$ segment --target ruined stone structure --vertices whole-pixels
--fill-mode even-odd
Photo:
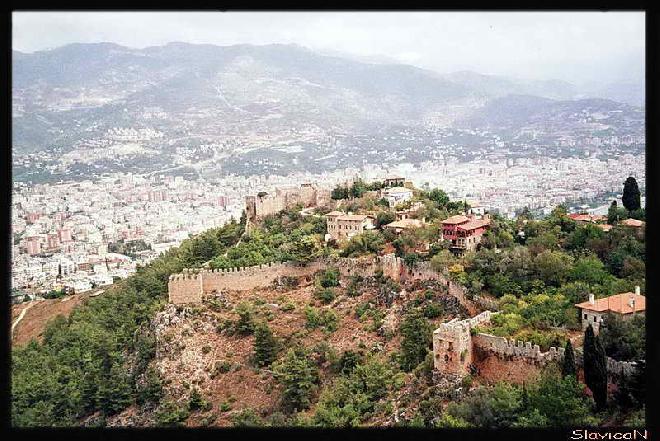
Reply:
[[[202,279],[201,275],[185,270],[180,274],[174,274],[170,276],[168,284],[168,294],[170,303],[181,304],[198,303],[202,301],[203,288],[202,287]]]
[[[449,322],[441,324],[433,333],[434,368],[442,373],[463,377],[469,373],[469,366],[472,362],[472,357],[473,345],[470,331],[472,327],[490,321],[491,311],[484,311],[484,312],[470,319],[462,320],[454,319]]]
[[[434,368],[438,377],[444,376],[460,378],[469,374],[476,350],[487,356],[495,356],[505,361],[520,360],[538,366],[542,366],[552,361],[561,362],[564,356],[564,348],[550,347],[548,352],[541,352],[540,347],[529,342],[516,341],[483,333],[473,334],[472,329],[476,326],[490,322],[492,315],[497,314],[489,311],[485,311],[469,319],[462,320],[454,319],[449,322],[441,324],[433,333]],[[612,379],[630,376],[636,370],[636,362],[622,362],[607,357],[607,371]],[[575,348],[576,366],[582,366],[583,360],[581,348]]]
[[[436,280],[446,286],[449,294],[456,297],[463,306],[466,301],[465,293],[462,287],[444,278],[444,276],[434,271],[428,262],[420,262],[413,269],[407,268],[402,259],[392,254],[368,258],[345,258],[321,259],[302,265],[290,262],[280,262],[260,265],[254,267],[211,270],[205,269],[185,270],[180,274],[174,274],[170,276],[168,288],[170,302],[175,304],[198,303],[202,301],[203,295],[214,291],[231,290],[248,290],[271,286],[274,281],[281,277],[310,277],[319,270],[330,267],[336,267],[344,278],[356,275],[369,277],[375,275],[378,270],[382,271],[383,275],[399,282],[419,280]]]
[[[249,221],[255,221],[268,215],[275,214],[283,210],[293,207],[299,203],[305,207],[312,207],[322,205],[330,200],[330,190],[318,188],[315,185],[307,183],[296,187],[277,188],[274,194],[265,193],[246,197],[246,212]]]
[[[235,290],[251,290],[256,288],[269,286],[280,277],[285,276],[293,277],[310,276],[324,267],[318,260],[307,265],[299,265],[292,263],[284,263],[280,262],[260,265],[252,267],[210,270],[205,269],[194,271],[186,270],[181,274],[171,275],[168,284],[169,302],[175,304],[200,303],[204,294],[230,289]]]

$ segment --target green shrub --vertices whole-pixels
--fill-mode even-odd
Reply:
[[[431,328],[425,317],[416,309],[410,311],[405,315],[400,327],[400,332],[402,335],[401,349],[402,353],[401,365],[404,370],[410,371],[423,361],[428,353],[431,340]]]
[[[338,317],[332,310],[326,309],[321,310],[308,306],[305,308],[306,326],[307,329],[312,329],[321,328],[330,333],[336,331],[338,324]]]
[[[254,352],[254,356],[255,364],[260,367],[269,366],[276,358],[278,350],[278,343],[268,325],[264,323],[260,323],[255,327]]]
[[[263,422],[260,417],[256,414],[254,410],[248,408],[243,410],[237,414],[232,417],[232,424],[236,427],[256,427],[263,426]]]
[[[318,280],[321,287],[326,288],[334,287],[339,286],[340,282],[339,281],[340,274],[338,269],[334,268],[328,268],[320,274],[320,276]]]
[[[295,306],[293,303],[289,302],[287,302],[279,309],[284,312],[289,312],[295,310]]]
[[[275,378],[283,385],[284,389],[282,393],[282,403],[286,411],[291,411],[307,409],[311,403],[311,399],[319,381],[319,375],[317,366],[310,357],[308,351],[302,347],[290,348],[285,355],[274,367]]]
[[[171,401],[167,401],[156,414],[156,421],[158,426],[168,427],[175,426],[181,426],[187,419],[189,415],[189,410],[185,407],[180,406],[176,403]]]
[[[328,304],[332,302],[334,300],[336,296],[334,290],[331,288],[319,288],[321,289],[316,289],[314,293],[314,297],[318,299],[324,304]]]
[[[237,306],[236,311],[239,316],[239,318],[235,325],[235,331],[240,335],[250,335],[254,330],[254,321],[252,308],[246,303],[244,302]]]
[[[233,366],[233,363],[229,361],[225,360],[223,361],[218,361],[215,363],[214,372],[216,374],[220,373],[222,374],[230,372]]]
[[[444,311],[443,306],[437,303],[432,303],[427,305],[426,305],[424,309],[424,316],[431,319],[436,318],[442,315]]]
[[[188,409],[190,412],[200,410],[205,411],[209,410],[212,406],[208,401],[204,399],[196,388],[194,388],[191,393],[189,399],[188,405]]]

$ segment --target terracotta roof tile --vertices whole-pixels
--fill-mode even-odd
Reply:
[[[621,223],[626,226],[635,227],[640,227],[644,225],[645,223],[644,221],[633,219],[627,219],[621,222]]]
[[[463,224],[461,224],[457,227],[462,230],[472,230],[489,225],[490,225],[490,220],[488,219],[475,219]]]
[[[442,221],[443,224],[461,224],[469,221],[469,218],[463,215],[454,215]]]
[[[574,305],[578,308],[599,312],[613,312],[621,314],[626,314],[634,312],[630,304],[631,299],[635,299],[635,312],[645,311],[645,296],[635,294],[631,292],[627,292],[596,300],[593,305],[588,301]]]

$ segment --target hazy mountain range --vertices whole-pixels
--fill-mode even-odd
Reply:
[[[68,145],[115,127],[151,127],[172,136],[224,136],[230,133],[276,133],[293,128],[341,132],[373,130],[391,125],[462,127],[487,127],[525,125],[541,117],[561,121],[565,114],[596,106],[603,109],[639,113],[643,95],[643,84],[613,84],[585,90],[564,81],[552,80],[529,81],[465,71],[443,74],[407,65],[367,62],[331,55],[322,55],[296,45],[245,45],[223,46],[171,43],[164,46],[134,49],[108,43],[94,44],[73,44],[51,50],[32,53],[13,52],[13,145],[15,153],[38,151],[54,145],[67,149]]]

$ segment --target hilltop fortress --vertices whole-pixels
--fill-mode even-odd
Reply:
[[[514,370],[523,365],[514,362],[524,363],[539,368],[551,362],[561,362],[564,357],[564,348],[550,347],[547,352],[542,352],[539,346],[529,342],[515,341],[481,332],[477,328],[489,324],[497,308],[497,301],[477,295],[468,298],[465,288],[449,280],[441,273],[434,270],[428,261],[419,262],[409,267],[395,253],[367,258],[321,258],[304,264],[293,262],[273,262],[252,267],[221,269],[184,269],[182,273],[170,275],[168,286],[169,302],[177,305],[196,304],[203,302],[204,296],[226,290],[245,291],[270,287],[284,278],[303,278],[309,282],[313,281],[316,273],[329,267],[337,268],[343,278],[356,275],[372,277],[379,272],[397,282],[418,281],[436,281],[447,288],[447,293],[457,299],[473,317],[461,320],[456,318],[439,326],[432,334],[434,377],[436,381],[455,385],[466,376],[475,374],[479,370],[476,365],[482,360],[492,357],[506,363],[513,362]],[[263,193],[245,198],[248,223],[258,221],[264,217],[298,205],[313,207],[325,204],[330,200],[330,192],[309,184],[304,184],[299,187],[278,188],[274,194]],[[637,368],[634,362],[620,362],[607,357],[607,371],[612,378],[620,379],[632,375]],[[577,366],[582,366],[583,359],[581,348],[575,348]],[[443,230],[443,236],[450,233]],[[339,212],[332,212],[328,215],[334,215]],[[461,222],[469,220],[466,216]]]
[[[274,194],[263,192],[258,193],[256,196],[246,196],[246,212],[248,220],[253,222],[267,216],[295,206],[299,204],[306,208],[322,205],[330,201],[330,190],[321,188],[308,182],[299,186],[277,188]]]

